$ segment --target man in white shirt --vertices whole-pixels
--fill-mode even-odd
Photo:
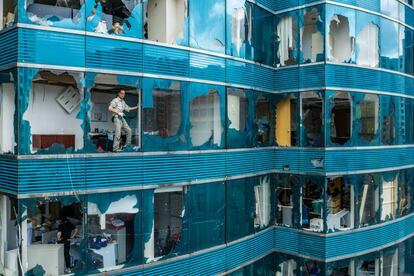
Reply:
[[[113,151],[119,151],[120,149],[121,134],[121,130],[124,130],[126,137],[126,141],[125,146],[131,145],[132,133],[131,129],[126,121],[124,113],[125,111],[128,112],[138,109],[138,106],[133,107],[129,107],[126,103],[124,99],[126,94],[125,90],[120,90],[117,97],[112,100],[109,106],[108,110],[112,113],[113,117],[113,122],[115,126],[115,134],[113,146]]]

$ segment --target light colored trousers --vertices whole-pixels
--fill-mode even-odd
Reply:
[[[114,118],[115,130],[115,134],[113,146],[113,151],[115,151],[119,150],[121,139],[121,132],[123,129],[126,135],[126,141],[125,146],[131,145],[132,133],[131,129],[126,121],[123,117],[117,117],[119,116],[115,117]]]

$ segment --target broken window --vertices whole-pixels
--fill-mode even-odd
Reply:
[[[324,183],[323,178],[319,177],[305,177],[302,189],[302,206],[301,215],[302,227],[305,229],[317,232],[321,232],[324,231],[324,225],[323,221],[324,213],[324,204],[323,199]]]
[[[335,276],[354,275],[355,267],[355,263],[353,259],[345,259],[347,260],[342,260],[335,262],[327,263],[327,274],[325,275]]]
[[[351,230],[354,226],[354,194],[353,190],[354,188],[350,182],[350,179],[343,177],[337,177],[328,179],[327,196],[327,219],[326,217],[327,230],[328,232],[342,230]]]
[[[381,95],[382,125],[381,130],[382,136],[382,143],[386,145],[391,145],[395,143],[396,135],[396,109],[394,99],[395,101],[394,97]]]
[[[356,275],[380,275],[380,259],[372,256],[369,258],[368,256],[358,261],[356,267]]]
[[[323,146],[324,142],[323,135],[323,100],[322,96],[320,92],[305,92],[300,94],[301,98],[302,112],[302,122],[304,135],[303,136],[304,139],[303,144],[304,146],[319,147]]]
[[[173,253],[175,248],[181,239],[183,225],[184,203],[183,195],[184,195],[182,186],[175,188],[163,188],[155,190],[154,195],[154,256],[156,260]]]
[[[277,209],[277,224],[289,227],[293,227],[295,223],[294,218],[294,213],[298,211],[296,211],[297,206],[295,206],[295,202],[294,198],[296,190],[296,185],[297,181],[294,175],[286,175],[282,174],[278,176],[276,184]]]
[[[362,177],[362,184],[359,191],[358,202],[359,210],[358,223],[360,227],[376,224],[378,220],[378,216],[380,201],[380,195],[379,186],[375,176],[370,174]]]
[[[222,135],[223,129],[222,124],[221,97],[217,89],[209,89],[208,94],[195,97],[190,103],[190,125],[191,123],[190,136],[192,147],[222,147]]]
[[[255,5],[254,10],[254,26],[253,37],[254,59],[256,62],[272,66],[276,65],[275,64],[276,52],[276,48],[277,38],[275,33],[274,18],[273,14]]]
[[[275,276],[294,276],[299,274],[299,270],[300,268],[297,260],[291,256],[282,254],[278,252],[276,255],[276,264],[277,266]]]
[[[399,40],[399,24],[395,22],[389,20],[381,17],[380,22],[380,66],[382,68],[398,71],[399,69],[399,51],[400,47]]]
[[[83,253],[84,239],[84,224],[82,203],[82,199],[77,196],[67,196],[59,198],[50,198],[32,199],[24,200],[21,204],[20,215],[22,220],[19,240],[22,241],[21,246],[23,270],[31,275],[61,275],[73,272],[76,273],[82,272],[84,257]]]
[[[324,34],[323,9],[322,5],[317,7],[308,8],[303,10],[303,14],[301,19],[303,23],[301,30],[301,41],[302,63],[319,62],[325,60],[324,51]]]
[[[87,18],[86,29],[88,31],[103,34],[122,35],[142,38],[142,23],[142,0],[116,0],[112,1],[106,0],[93,0],[87,2],[86,17]]]
[[[271,183],[272,177],[271,175],[266,175],[264,176],[256,177],[255,181],[258,181],[254,187],[255,203],[255,215],[254,224],[256,229],[262,229],[268,227],[272,222],[273,224],[272,217],[272,202],[271,204],[272,198],[272,187],[273,183]]]
[[[272,145],[272,141],[274,140],[274,121],[273,110],[271,102],[269,98],[264,95],[262,95],[257,98],[255,108],[255,126],[256,130],[255,137],[255,142],[254,140],[256,146],[267,146]]]
[[[252,143],[251,136],[252,135],[251,114],[248,113],[252,108],[248,106],[252,104],[252,95],[245,95],[252,91],[247,91],[247,93],[241,89],[237,89],[227,88],[227,118],[228,122],[227,137],[227,148],[233,148],[250,147]]]
[[[130,78],[131,84],[126,84],[121,76],[100,74],[95,77],[93,86],[90,89],[90,105],[91,107],[89,111],[90,127],[88,134],[88,138],[95,146],[97,152],[121,151],[119,150],[130,151],[137,150],[140,146],[140,102],[139,91],[137,84],[133,85],[135,78]]]
[[[276,66],[285,66],[297,64],[299,56],[298,50],[299,46],[298,42],[299,40],[299,28],[298,24],[299,20],[297,11],[288,13],[276,16],[276,20],[277,48],[277,59]]]
[[[400,178],[399,185],[398,193],[399,195],[398,210],[398,214],[399,216],[403,216],[408,214],[411,213],[412,207],[412,189],[410,185],[409,184],[408,174],[409,176],[410,172],[408,171],[401,171],[402,177]]]
[[[21,14],[23,23],[29,22],[45,26],[58,27],[74,29],[84,29],[85,11],[84,0],[25,0],[25,13]]]
[[[330,137],[331,143],[336,144],[344,145],[351,139],[352,135],[352,123],[353,119],[352,108],[352,101],[350,93],[346,92],[334,92],[333,96],[330,97],[331,110],[330,121]]]
[[[1,11],[1,16],[0,20],[1,22],[0,26],[0,30],[6,28],[11,27],[17,20],[16,14],[17,10],[17,0],[3,0],[0,4]]]
[[[249,235],[268,227],[274,223],[274,210],[272,207],[272,202],[275,198],[274,194],[275,190],[274,181],[274,176],[270,174],[266,175],[227,181],[226,184],[226,241],[229,242]]]
[[[80,114],[81,109],[80,107],[83,96],[83,87],[81,83],[81,73],[58,71],[48,71],[44,70],[37,73],[32,80],[30,91],[27,108],[24,110],[23,119],[30,123],[31,139],[30,152],[35,153],[65,153],[78,151],[83,148],[84,143],[83,139],[82,120]],[[18,145],[22,149],[27,145]]]
[[[0,129],[2,130],[0,133],[0,153],[15,153],[15,132],[14,121],[15,123],[14,115],[16,110],[15,103],[15,90],[14,77],[13,72],[2,72],[0,75]]]
[[[379,96],[372,94],[365,94],[362,100],[357,107],[356,119],[359,120],[360,126],[358,132],[359,137],[365,140],[366,142],[371,143],[374,139],[377,134],[378,129],[379,125]]]
[[[227,35],[227,54],[234,56],[248,59],[252,59],[253,57],[252,38],[253,40],[253,16],[254,8],[252,4],[244,0],[226,0],[227,22],[227,33],[231,35]]]
[[[328,47],[327,54],[327,60],[342,63],[350,63],[354,62],[355,27],[356,27],[355,22],[355,10],[334,6],[328,6],[327,11],[327,18],[330,20],[327,23],[327,28],[329,28],[329,36],[327,40]]]
[[[379,67],[380,46],[379,39],[379,21],[377,17],[363,12],[357,11],[357,20],[356,43],[356,62],[358,65],[372,67]]]
[[[387,221],[396,218],[398,206],[398,201],[399,179],[399,174],[391,172],[389,173],[384,173],[382,177],[381,200],[381,221]]]
[[[182,101],[183,101],[181,83],[179,82],[173,82],[167,87],[163,88],[153,87],[152,94],[147,95],[153,99],[151,105],[146,104],[143,110],[143,130],[145,147],[148,148],[156,145],[160,147],[165,144],[168,148],[164,148],[164,150],[170,150],[169,145],[175,144],[180,141],[179,136],[183,134],[182,125],[182,110],[183,106]]]
[[[399,252],[397,248],[389,248],[391,249],[383,250],[382,253],[382,264],[381,275],[386,275],[395,276],[400,275],[399,272]]]
[[[322,275],[326,275],[324,272],[324,266],[322,263],[311,260],[306,260],[305,258],[302,270],[303,271],[305,272],[305,275],[313,276]]]
[[[97,194],[88,195],[87,211],[88,231],[88,270],[101,272],[120,268],[120,265],[135,263],[142,261],[136,258],[141,252],[141,236],[139,232],[140,226],[138,222],[138,213],[140,210],[140,194],[136,192],[113,193]]]
[[[19,271],[18,261],[19,249],[17,246],[18,242],[18,234],[17,222],[18,212],[17,199],[4,195],[0,195],[0,273],[7,275],[18,275]]]
[[[154,41],[171,44],[188,45],[188,0],[146,0],[144,7],[144,38]]]
[[[225,53],[225,28],[222,27],[225,25],[225,0],[206,0],[193,2],[189,5],[190,31],[190,46],[196,48],[222,53]]]

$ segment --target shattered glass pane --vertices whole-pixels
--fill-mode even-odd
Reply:
[[[95,145],[96,149],[90,151],[101,152],[118,151],[122,150],[127,151],[135,151],[139,150],[140,144],[140,92],[138,88],[138,81],[133,78],[126,80],[120,76],[98,74],[95,78],[91,88],[87,90],[90,92],[89,111],[89,116],[90,120],[87,139]]]
[[[252,45],[253,41],[253,20],[254,10],[253,5],[245,0],[226,0],[227,22],[227,54],[237,57],[248,59],[253,59],[253,49]]]
[[[143,32],[142,15],[143,5],[142,0],[118,0],[114,1],[104,0],[86,0],[86,7],[85,16],[87,20],[86,25],[86,31],[103,34],[118,35],[141,38]]]
[[[0,73],[0,129],[2,130],[0,133],[0,153],[6,154],[10,154],[15,153],[15,137],[16,133],[15,128],[15,118],[14,118],[16,110],[15,101],[16,90],[15,83],[15,79],[16,73],[11,71],[5,71]]]
[[[305,92],[300,94],[301,95],[302,109],[302,120],[304,136],[304,140],[303,142],[304,146],[319,147],[323,146],[324,142],[323,135],[323,100],[322,96],[320,92]]]
[[[2,14],[0,14],[0,22],[1,22],[0,26],[0,30],[13,26],[16,23],[17,19],[17,14],[16,16],[17,10],[17,0],[3,0],[0,4],[1,6]]]
[[[299,16],[297,11],[288,13],[276,16],[276,23],[277,45],[277,59],[276,66],[282,66],[293,65],[298,63],[299,53]]]
[[[28,97],[27,107],[22,106],[20,112],[24,112],[22,118],[23,121],[28,123],[30,127],[30,133],[21,132],[20,135],[30,135],[27,141],[31,144],[19,144],[20,150],[24,152],[28,149],[32,153],[44,154],[57,153],[72,153],[81,150],[84,145],[83,137],[82,118],[79,114],[81,113],[81,103],[83,99],[84,89],[81,82],[82,74],[74,72],[54,71],[49,71],[43,70],[33,77],[31,84],[25,92]]]
[[[193,1],[189,7],[190,29],[190,46],[196,48],[222,53],[225,53],[225,28],[223,28],[225,21],[225,0],[205,0],[203,1]]]
[[[257,62],[268,65],[273,66],[275,65],[277,37],[275,33],[274,19],[274,15],[259,7],[255,5],[254,12],[254,28],[253,37],[254,59]]]
[[[324,202],[323,198],[324,186],[324,179],[321,177],[305,177],[302,190],[302,206],[301,215],[302,227],[311,231],[320,232],[324,231],[324,224],[323,220],[324,212]]]
[[[355,10],[347,9],[334,6],[328,6],[327,11],[327,17],[328,19],[326,28],[329,30],[329,35],[326,40],[327,42],[327,59],[331,61],[343,63],[353,63],[355,60],[354,54],[355,32],[355,28],[356,26],[355,21],[356,17]]]
[[[353,203],[354,201],[353,197],[354,197],[353,189],[352,185],[349,180],[345,177],[337,177],[328,179],[327,193],[327,214],[326,218],[327,230],[329,232],[349,230],[354,227],[354,217],[355,207]]]
[[[221,107],[220,98],[217,91],[213,90],[210,90],[208,95],[199,96],[193,99],[190,104],[190,119],[191,127],[190,132],[191,142],[193,146],[197,147],[205,145],[216,145],[220,146],[222,138],[221,136],[222,132],[221,115]]]
[[[332,143],[337,144],[343,145],[348,142],[351,138],[352,134],[352,101],[350,93],[344,92],[335,92],[333,98],[334,99],[330,98],[331,109],[330,126],[330,139]]]
[[[371,174],[363,177],[362,181],[362,185],[360,185],[360,189],[358,192],[359,195],[357,200],[358,212],[359,212],[358,217],[357,225],[360,227],[376,224],[378,221],[378,217],[380,202],[380,194],[379,189],[378,176],[372,175]]]
[[[83,30],[85,25],[85,11],[86,7],[84,4],[83,0],[35,0],[25,0],[24,6],[19,7],[19,22],[26,23],[34,23],[39,25],[72,29]]]
[[[324,51],[324,21],[323,23],[324,13],[323,15],[324,10],[322,6],[318,6],[316,7],[308,8],[303,10],[303,13],[301,18],[302,22],[301,31],[301,43],[302,63],[306,63],[319,62],[325,60]]]

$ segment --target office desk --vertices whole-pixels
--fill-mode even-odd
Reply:
[[[103,266],[104,270],[106,268],[110,268],[116,266],[116,257],[117,253],[118,245],[115,241],[111,243],[107,243],[109,244],[105,247],[98,249],[94,249],[90,248],[91,251],[96,254],[101,256],[102,258]]]

